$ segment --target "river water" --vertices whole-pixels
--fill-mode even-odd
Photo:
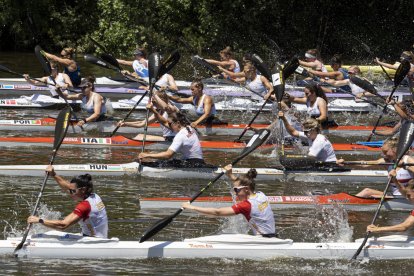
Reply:
[[[320,260],[314,261],[289,258],[276,259],[265,261],[233,260],[231,256],[225,259],[189,260],[156,259],[144,260],[73,260],[17,259],[7,256],[0,258],[0,274],[61,274],[84,275],[139,274],[175,274],[180,275],[195,274],[238,275],[242,274],[301,275],[411,275],[414,268],[412,262],[407,260],[350,262],[346,260]],[[111,237],[118,237],[122,240],[138,240],[144,231],[157,220],[171,214],[174,210],[168,209],[140,210],[139,197],[180,196],[190,196],[209,181],[201,180],[177,180],[171,181],[134,177],[115,177],[94,176],[95,191],[103,198],[108,212]],[[277,227],[281,237],[306,242],[337,241],[350,241],[363,236],[365,227],[372,220],[373,212],[347,212],[339,206],[332,208],[324,208],[315,205],[311,210],[280,210],[275,212]],[[42,178],[32,177],[10,177],[0,176],[0,222],[1,238],[22,233],[26,226],[25,221],[36,201]],[[178,240],[223,232],[247,232],[247,227],[242,218],[210,218],[185,211],[172,223],[155,237],[156,240]],[[313,179],[307,179],[302,181],[282,182],[258,182],[258,189],[269,195],[304,195],[316,190],[354,193],[368,186],[383,189],[386,183],[372,185],[342,182],[338,184],[328,183]],[[99,162],[99,163],[120,163],[132,161],[140,149],[85,149],[64,147],[59,150],[55,164]],[[19,148],[5,147],[0,149],[0,165],[13,164],[47,164],[51,153],[51,147],[40,147],[28,146]],[[48,180],[40,210],[41,217],[54,218],[64,217],[73,209],[74,203],[62,193],[53,180]],[[32,54],[1,53],[0,63],[18,72],[28,72],[35,76],[41,76],[40,68]],[[55,115],[57,111],[33,110],[0,110],[1,119],[8,118],[33,118]],[[274,157],[265,152],[254,152],[239,164],[244,167],[259,167],[275,163]],[[207,161],[213,164],[224,165],[232,161],[236,153],[206,151],[205,156]],[[382,225],[399,223],[407,216],[409,212],[389,212],[383,211],[377,222]],[[230,183],[224,178],[204,194],[212,196],[229,195]],[[223,114],[222,116],[235,122],[247,122],[252,114]],[[366,123],[367,115],[338,115],[338,119],[344,119]],[[11,135],[42,135],[38,133],[21,133],[0,131],[0,136]],[[82,64],[85,71],[95,72],[97,68]],[[33,229],[36,233],[46,230],[37,225]],[[258,120],[265,121],[269,119],[267,114]],[[96,71],[100,75],[107,75],[107,71]],[[140,118],[144,114],[136,113],[133,117]],[[371,114],[369,118],[376,118],[377,114]],[[79,230],[76,226],[71,229],[75,232]],[[123,112],[115,115],[122,118]],[[1,73],[0,77],[10,77]],[[375,157],[360,156],[366,159]],[[357,157],[347,156],[351,160]]]

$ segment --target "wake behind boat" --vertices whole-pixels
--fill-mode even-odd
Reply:
[[[63,176],[72,176],[75,174],[80,174],[89,173],[94,175],[109,176],[135,176],[139,175],[143,177],[166,179],[212,179],[223,171],[221,168],[211,167],[200,168],[170,167],[158,167],[156,163],[147,163],[141,166],[136,162],[121,164],[81,164],[53,165],[56,173]],[[386,170],[354,170],[341,167],[324,167],[311,170],[286,170],[274,168],[256,168],[258,174],[256,179],[267,181],[289,181],[291,180],[309,182],[320,181],[339,183],[344,181],[356,184],[359,183],[383,183],[388,179],[388,174]],[[45,173],[46,165],[2,165],[0,168],[0,175],[15,176],[34,176],[43,177]],[[233,173],[240,174],[246,174],[251,168],[233,168]]]
[[[266,259],[292,257],[310,259],[350,259],[361,244],[361,239],[354,242],[342,242],[316,243],[294,242],[289,239],[269,238],[240,234],[225,234],[188,239],[181,241],[149,241],[142,243],[135,241],[120,241],[116,238],[108,239],[85,237],[81,235],[55,231],[50,231],[45,233],[33,235],[27,239],[25,246],[17,252],[19,257],[40,258],[72,258],[77,259],[81,258],[94,259],[112,259],[175,258],[183,259],[206,258],[225,258],[262,260]],[[394,235],[369,239],[359,258],[388,259],[413,259],[414,241],[413,237],[400,235]],[[12,255],[16,246],[22,238],[9,238],[0,242],[0,255]]]
[[[0,131],[9,130],[26,131],[36,131],[47,132],[54,131],[56,120],[53,118],[42,118],[38,119],[27,119],[5,120],[0,120]],[[235,136],[241,133],[247,125],[245,124],[235,124],[221,123],[223,124],[201,125],[197,127],[201,134],[206,135],[230,135]],[[366,136],[370,134],[374,126],[351,126],[334,126],[324,130],[324,134],[331,134],[343,136]],[[96,131],[104,133],[112,133],[116,126],[117,121],[103,121],[99,122],[94,122],[83,125],[85,131]],[[140,129],[129,127],[122,127],[118,129],[118,133],[138,133]],[[162,134],[159,124],[149,124],[148,131],[154,134]],[[79,133],[83,132],[79,127],[75,126],[75,122],[72,122],[73,126],[69,127],[68,132],[71,133]],[[265,128],[269,125],[263,124],[253,124],[252,127],[260,129],[261,128]],[[390,130],[390,127],[380,127],[376,130]]]
[[[339,194],[317,195],[293,196],[277,196],[267,195],[271,207],[275,210],[286,209],[305,209],[314,208],[317,206],[331,207],[336,206],[340,206],[346,210],[363,211],[375,210],[378,206],[380,199],[378,198],[363,198],[348,194],[349,193],[337,193]],[[180,208],[182,203],[190,201],[190,197],[155,197],[151,198],[139,198],[141,209],[148,209],[171,208],[176,209]],[[192,203],[194,205],[204,207],[218,208],[231,206],[234,202],[231,196],[212,197],[209,196],[205,197],[200,197]],[[413,204],[403,197],[395,197],[393,198],[386,198],[383,206],[385,210],[413,210]]]

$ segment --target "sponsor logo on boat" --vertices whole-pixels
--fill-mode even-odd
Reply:
[[[328,199],[328,203],[348,203],[351,201],[348,199]]]
[[[189,246],[192,248],[213,248],[213,245],[207,244],[191,244],[190,242]]]
[[[83,137],[85,138],[81,138],[81,143],[84,144],[111,144],[111,138],[93,138]]]
[[[16,105],[17,103],[17,101],[15,100],[0,100],[0,104],[5,105]]]
[[[16,125],[42,125],[41,121],[39,120],[13,120],[13,124]]]
[[[279,202],[283,202],[283,200],[282,196],[268,196],[268,198],[269,202],[274,203]]]
[[[312,202],[314,201],[312,197],[304,196],[285,196],[284,198],[285,200],[283,201],[288,202]]]
[[[5,89],[14,89],[14,85],[10,85],[4,84],[0,86],[2,87],[0,88]]]
[[[120,171],[121,169],[121,167],[117,165],[113,165],[99,164],[89,164],[90,170],[98,170],[115,171]]]
[[[14,85],[14,88],[20,90],[29,90],[33,87],[30,85]]]
[[[78,138],[76,137],[65,137],[64,140],[64,142],[77,142],[78,140]]]

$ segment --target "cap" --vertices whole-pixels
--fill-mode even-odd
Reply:
[[[92,84],[89,80],[85,79],[82,79],[81,83],[77,86],[81,88],[84,87],[92,86]]]
[[[142,51],[138,49],[136,49],[133,54],[136,55],[144,56],[142,55],[144,55]]]

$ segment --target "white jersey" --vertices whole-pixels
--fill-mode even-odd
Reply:
[[[203,156],[201,147],[200,142],[196,133],[192,128],[188,126],[189,127],[184,127],[178,132],[174,138],[172,143],[169,148],[171,150],[176,153],[182,153],[182,160],[193,159],[203,159]]]
[[[177,134],[176,133],[167,127],[166,127],[162,124],[160,124],[161,130],[162,128],[163,136],[164,137],[173,137]],[[163,117],[168,120],[169,117],[167,112],[165,112],[162,114],[162,118]]]
[[[357,96],[359,94],[364,92],[365,90],[362,88],[358,86],[350,81],[349,81],[348,85],[349,85],[351,89],[351,93],[355,96]]]
[[[64,74],[62,73],[58,73],[57,77],[53,80],[54,79],[50,76],[47,78],[48,88],[50,92],[53,97],[58,96],[55,85],[63,86],[66,84],[64,80]]]
[[[240,65],[239,64],[237,60],[231,59],[232,60],[229,60],[233,62],[235,66],[233,70],[234,73],[237,73],[241,71]]]
[[[267,93],[267,89],[263,83],[261,79],[261,75],[257,75],[255,79],[253,80],[246,80],[246,87],[247,87],[251,90],[261,95],[263,96],[261,97],[257,97],[259,96],[255,94],[250,98],[257,100],[262,100],[264,95]]]
[[[312,156],[316,157],[317,162],[318,161],[327,162],[336,162],[336,156],[333,147],[331,143],[324,135],[320,134],[319,133],[314,141],[313,141],[306,136],[303,131],[299,131],[299,138],[302,140],[308,141],[309,145],[309,155]]]
[[[165,87],[169,86],[169,82],[168,78],[169,74],[165,74],[154,84],[161,87]]]
[[[108,234],[108,220],[105,206],[101,199],[98,195],[93,193],[87,198],[83,201],[87,201],[90,205],[91,210],[86,219],[82,219],[79,221],[82,231],[84,235],[103,238],[107,238]]]
[[[400,184],[404,185],[402,186],[407,186],[409,181],[414,178],[414,174],[410,171],[403,168],[397,168],[396,173],[396,178]],[[391,191],[393,196],[401,195],[401,193],[396,184],[395,183],[391,183]],[[402,160],[404,163],[408,163],[407,160],[409,156],[405,155]]]
[[[312,117],[318,117],[322,114],[321,113],[318,106],[318,102],[324,99],[317,97],[314,104],[311,106],[310,100],[308,99],[306,103],[307,109],[307,114]]]

